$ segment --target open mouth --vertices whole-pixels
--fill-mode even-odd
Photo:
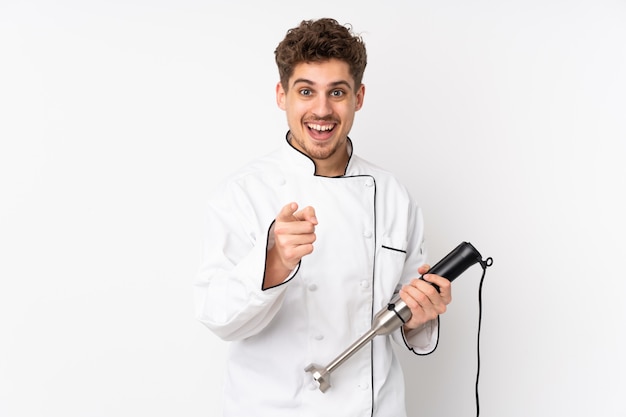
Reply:
[[[307,126],[310,130],[313,130],[321,133],[324,132],[328,132],[332,131],[335,127],[335,124],[326,124],[322,125],[318,124],[308,123]]]
[[[310,133],[309,133],[312,138],[319,140],[324,140],[328,139],[332,136],[334,128],[336,127],[336,123],[327,123],[323,124],[315,123],[306,123],[306,125]]]

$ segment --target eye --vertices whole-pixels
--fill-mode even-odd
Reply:
[[[311,90],[307,88],[302,88],[304,89],[300,89],[299,92],[302,96],[310,96],[312,95],[312,91]]]
[[[332,98],[333,97],[337,97],[335,98],[341,97],[346,93],[342,90],[332,90],[330,94]]]

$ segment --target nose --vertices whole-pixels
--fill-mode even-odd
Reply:
[[[315,116],[320,118],[324,118],[332,113],[332,108],[331,103],[328,96],[322,94],[317,96],[315,102],[314,102],[312,111]]]

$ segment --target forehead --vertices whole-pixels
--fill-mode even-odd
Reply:
[[[301,83],[315,86],[324,87],[335,86],[339,84],[344,84],[353,89],[355,83],[350,71],[349,63],[336,59],[317,62],[305,62],[297,64],[289,80],[289,85],[294,86]]]

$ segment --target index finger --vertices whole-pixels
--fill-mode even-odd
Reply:
[[[299,220],[294,214],[298,208],[298,203],[292,202],[282,207],[276,218],[276,221],[288,222],[295,221]]]
[[[314,224],[318,224],[317,219],[315,215],[315,210],[312,206],[308,206],[303,209],[293,214],[294,217],[299,220],[303,221],[305,220],[310,222]]]
[[[422,278],[427,282],[428,282],[436,288],[438,292],[441,292],[441,287],[442,287],[446,288],[450,286],[450,281],[444,277],[434,274],[425,274]]]

